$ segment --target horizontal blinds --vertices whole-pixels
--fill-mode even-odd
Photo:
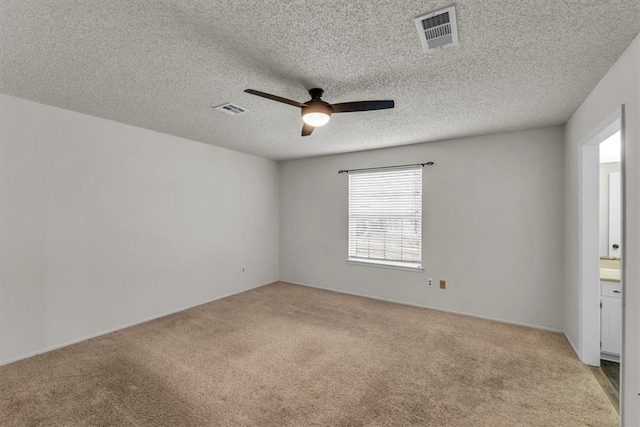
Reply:
[[[349,173],[349,258],[355,258],[421,263],[422,217],[422,166],[409,168]]]

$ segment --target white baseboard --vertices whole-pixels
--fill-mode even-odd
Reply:
[[[612,362],[620,363],[620,355],[616,355],[610,354],[603,352],[601,352],[600,359]]]
[[[91,339],[150,321],[180,312],[218,300],[265,286],[277,282],[276,280],[246,288],[226,294],[198,303],[182,307],[160,314],[149,317],[102,331],[58,344],[45,348],[5,360],[0,361],[0,366],[6,365],[18,361],[74,344]]]
[[[563,333],[563,330],[537,325],[504,319],[490,317],[482,315],[447,309],[421,304],[410,303],[402,301],[384,298],[358,293],[340,290],[302,283],[285,280],[281,280],[281,282],[324,290],[339,293],[367,298],[394,303],[409,306],[429,309],[459,315],[509,324],[557,333]]]
[[[226,294],[201,302],[173,310],[112,328],[58,344],[5,360],[0,361],[0,366],[5,365],[74,344],[134,326],[143,323],[163,317],[205,304],[277,282],[277,280],[242,289],[231,293]],[[470,313],[436,307],[427,305],[417,304],[363,294],[328,288],[320,286],[296,282],[281,280],[282,282],[334,292],[378,300],[410,306],[429,309],[444,312],[503,323],[526,327],[558,333],[563,333],[563,331],[556,329],[537,325],[486,316]],[[564,334],[576,354],[578,354],[575,347],[569,338]]]
[[[570,338],[566,333],[567,332],[563,332],[563,334],[566,339],[570,345],[573,350],[576,357],[577,357],[579,361],[580,359],[579,353],[576,347]]]

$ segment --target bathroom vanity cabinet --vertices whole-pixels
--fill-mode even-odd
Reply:
[[[601,359],[619,362],[622,339],[622,288],[620,282],[608,281],[601,281]]]

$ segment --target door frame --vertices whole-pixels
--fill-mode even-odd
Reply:
[[[579,341],[578,356],[584,364],[600,367],[600,291],[599,256],[599,144],[610,136],[619,131],[621,135],[621,223],[621,257],[624,263],[625,237],[625,198],[624,117],[624,105],[621,105],[606,119],[584,138],[580,141],[579,158],[580,184],[579,205],[579,249]],[[624,337],[624,300],[625,296],[623,279],[622,283],[623,291],[623,318],[622,333]],[[624,351],[624,339],[622,343],[621,362],[622,369],[622,355]]]

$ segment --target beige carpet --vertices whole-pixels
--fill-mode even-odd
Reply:
[[[618,416],[589,370],[578,361],[562,335],[297,286],[277,283],[0,368],[0,425],[5,426],[111,426],[311,426],[409,426],[618,426]]]

